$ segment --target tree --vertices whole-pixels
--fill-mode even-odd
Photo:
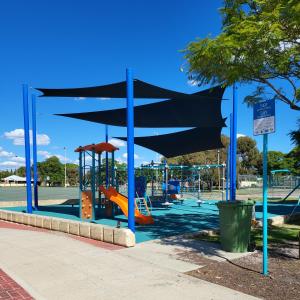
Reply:
[[[23,166],[19,167],[16,171],[16,175],[20,176],[21,177],[25,177],[26,173],[26,168]]]
[[[67,182],[70,186],[74,186],[78,184],[79,178],[78,169],[78,165],[69,163],[68,164],[67,162],[66,167]]]
[[[63,183],[64,179],[64,169],[63,165],[56,156],[51,156],[53,157],[48,158],[44,161],[38,163],[38,173],[40,177],[40,181],[47,181],[50,186],[55,185],[60,185]]]
[[[289,105],[291,109],[300,110],[300,90],[299,86],[300,72],[300,5],[299,0],[225,0],[221,11],[223,18],[222,33],[216,37],[207,37],[190,43],[184,51],[189,67],[188,71],[190,79],[202,85],[211,83],[229,86],[236,82],[245,83],[253,82],[258,84],[257,90],[251,95],[244,99],[249,103],[258,102],[264,97],[277,99]],[[287,84],[291,90],[291,95],[287,95],[283,89],[283,84]]]
[[[298,129],[291,131],[289,134],[292,141],[297,147],[300,147],[300,117],[297,122],[298,128]]]
[[[240,157],[240,168],[239,173],[242,174],[256,173],[257,169],[257,165],[260,158],[260,154],[258,149],[257,148],[256,141],[251,138],[247,136],[243,136],[245,137],[239,137],[237,141],[237,153]]]

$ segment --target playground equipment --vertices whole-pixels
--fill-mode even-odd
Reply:
[[[223,199],[225,187],[225,172],[226,164],[217,164],[195,165],[191,166],[177,165],[169,165],[165,163],[154,163],[153,161],[149,164],[140,166],[142,170],[151,170],[151,195],[153,196],[158,193],[161,192],[166,203],[170,197],[170,199],[175,200],[182,201],[184,194],[196,195],[198,200],[203,199],[202,192],[205,188],[210,189],[212,187],[210,170],[217,169],[222,169],[223,176],[222,181],[222,199]],[[157,188],[161,185],[161,189]]]
[[[122,194],[118,193],[116,189],[110,186],[107,190],[104,186],[100,186],[100,191],[104,194],[106,198],[118,205],[126,217],[128,217],[128,198]],[[136,223],[145,225],[146,224],[153,224],[154,222],[149,209],[145,200],[144,198],[145,208],[146,206],[147,215],[141,213],[136,202],[135,203],[135,219]]]
[[[80,216],[82,219],[94,221],[104,210],[105,217],[113,217],[115,214],[116,208],[114,204],[119,207],[126,217],[128,217],[128,198],[120,193],[116,189],[116,181],[114,153],[118,148],[109,143],[100,143],[77,147],[74,151],[79,153],[79,177],[80,203],[79,208]],[[136,183],[135,214],[135,221],[139,224],[152,224],[154,221],[151,215],[151,205],[149,205],[145,196],[145,188],[141,183],[141,179],[137,178]],[[102,183],[101,164],[101,156],[102,152],[111,153],[111,164],[110,169],[106,167],[105,182],[105,187]],[[91,164],[87,163],[87,157],[91,157]],[[106,156],[106,166],[109,166],[108,156]],[[105,196],[102,200],[101,193]],[[98,190],[98,200],[96,196]]]
[[[79,204],[80,217],[83,219],[95,220],[96,216],[96,196],[97,188],[101,183],[101,156],[102,152],[111,153],[111,177],[109,177],[109,174],[106,174],[105,179],[107,187],[110,184],[114,186],[115,185],[114,166],[114,152],[119,149],[108,143],[101,143],[97,144],[93,144],[79,147],[74,151],[79,153],[79,181],[80,199]],[[98,207],[102,206],[101,205],[101,195],[99,192],[98,197]],[[87,163],[87,156],[91,157],[91,165]],[[113,209],[108,206],[105,207],[107,212]],[[106,161],[106,165],[108,165],[108,158]],[[96,167],[96,161],[99,164]]]

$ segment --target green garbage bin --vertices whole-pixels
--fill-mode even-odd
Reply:
[[[217,203],[219,209],[220,231],[220,238],[222,249],[228,252],[247,252],[250,236],[251,228],[252,210],[255,203],[254,201],[238,201],[221,201]]]

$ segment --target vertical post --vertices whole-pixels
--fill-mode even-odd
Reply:
[[[111,176],[111,184],[114,188],[115,186],[115,170],[114,155],[114,150],[111,155],[112,160],[111,167],[111,173],[112,171]]]
[[[230,152],[231,154],[230,147],[230,143],[229,143],[227,151],[227,155],[226,170],[226,201],[230,200],[229,199],[229,188],[230,172]]]
[[[95,188],[95,152],[93,148],[92,153],[92,159],[91,174],[91,182],[92,200],[92,220],[95,220]]]
[[[267,219],[268,215],[267,203],[268,191],[268,181],[267,168],[268,156],[267,158],[268,150],[268,135],[264,133],[263,138],[263,275],[268,275],[268,238],[267,240],[268,234],[268,223]]]
[[[218,166],[218,189],[220,192],[220,169]],[[220,162],[220,151],[218,148],[217,153],[217,163],[219,166]]]
[[[230,147],[231,152],[230,159],[231,157],[230,187],[230,197],[231,201],[235,201],[236,199],[236,163],[237,143],[237,105],[236,90],[236,86],[237,85],[233,84],[233,100],[232,121],[232,125],[231,134],[230,138],[231,148]]]
[[[83,172],[82,167],[82,151],[79,151],[79,217],[82,218],[82,187],[83,185],[82,186],[83,177],[82,170]]]
[[[200,200],[201,188],[201,171],[199,166],[198,168],[198,200]]]
[[[34,94],[32,94],[32,134],[33,154],[33,166],[34,186],[34,206],[37,211],[38,208],[38,178],[37,159],[37,150],[36,131],[36,95]]]
[[[126,69],[127,93],[127,154],[128,176],[128,226],[131,231],[135,233],[135,218],[134,214],[135,208],[134,198],[135,192],[134,163],[134,98],[133,75],[131,69]]]
[[[101,153],[98,153],[98,185],[97,183],[98,187],[98,207],[102,206],[101,205],[101,193],[100,188],[99,188],[102,183],[101,182]]]
[[[66,163],[66,147],[64,147],[64,161],[65,159],[64,164],[64,186],[66,189],[67,183],[67,178]]]
[[[26,182],[27,204],[27,213],[32,213],[32,199],[31,180],[31,171],[30,150],[30,141],[29,124],[29,120],[28,99],[28,86],[27,84],[23,84],[23,106],[24,128],[24,133],[25,149],[26,171]]]
[[[108,158],[108,152],[106,151],[105,155],[106,171],[106,188],[108,188],[109,184],[109,173]],[[105,142],[108,143],[108,125],[105,125]]]
[[[168,167],[166,159],[164,162],[165,167],[164,170],[165,170],[164,175],[165,179],[164,177],[165,183],[165,202],[168,202]]]

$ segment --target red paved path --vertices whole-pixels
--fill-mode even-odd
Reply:
[[[0,299],[3,300],[12,300],[10,299],[17,300],[25,300],[33,299],[27,292],[10,277],[4,272],[0,268]]]

